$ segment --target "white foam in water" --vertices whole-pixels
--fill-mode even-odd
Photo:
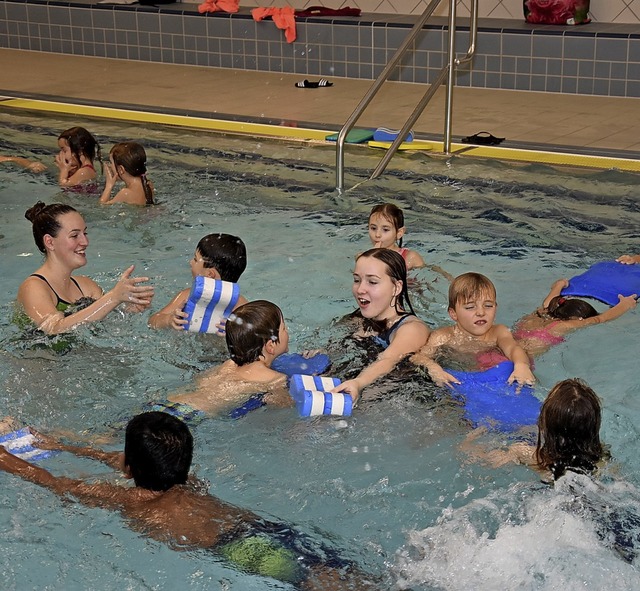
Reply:
[[[625,527],[626,523],[605,523],[604,515],[610,508],[612,497],[621,492],[627,499],[632,491],[637,509],[638,491],[629,486],[617,484],[604,487],[585,477],[571,475],[554,488],[539,486],[525,494],[515,486],[458,509],[446,509],[435,526],[409,533],[407,544],[398,555],[396,570],[399,577],[399,588],[456,590],[471,589],[494,590],[521,589],[577,591],[587,589],[638,589],[640,577],[636,568],[617,554],[613,548],[616,528]],[[585,504],[592,505],[591,511],[584,511]],[[606,506],[596,504],[606,498]]]

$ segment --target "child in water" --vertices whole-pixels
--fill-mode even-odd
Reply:
[[[135,205],[154,205],[154,189],[152,183],[147,179],[146,154],[143,146],[136,142],[124,142],[113,145],[109,156],[110,160],[105,169],[106,182],[104,190],[100,198],[100,202],[105,204],[124,203]],[[124,182],[125,186],[112,199],[111,194],[118,180]]]
[[[267,520],[252,512],[227,503],[216,497],[202,492],[202,486],[189,475],[193,454],[193,437],[185,423],[165,413],[149,412],[136,415],[126,426],[124,453],[103,451],[96,448],[63,444],[50,437],[35,433],[39,447],[67,452],[104,463],[133,480],[134,486],[123,486],[110,482],[85,481],[52,474],[43,468],[12,455],[0,445],[0,469],[46,488],[66,499],[72,497],[85,505],[119,511],[134,529],[159,541],[169,543],[172,548],[209,550],[246,572],[279,580],[309,591],[315,590],[338,591],[344,589],[371,590],[375,587],[369,576],[341,557],[335,549],[309,540],[305,534],[284,523]]]
[[[226,323],[225,336],[230,359],[215,368],[206,371],[197,378],[195,391],[169,396],[167,400],[180,406],[172,408],[179,411],[184,410],[189,416],[194,410],[209,414],[214,414],[235,408],[247,401],[247,397],[259,394],[259,400],[264,404],[273,404],[284,407],[293,406],[293,401],[287,390],[287,376],[272,369],[271,365],[274,359],[288,351],[289,335],[280,307],[268,301],[258,300],[246,304],[236,309]]]
[[[369,215],[368,226],[369,237],[374,248],[385,248],[395,251],[403,257],[408,271],[427,266],[420,254],[401,245],[406,231],[403,210],[391,203],[383,203],[373,207]],[[430,269],[441,274],[451,282],[452,276],[436,265],[428,265]]]
[[[429,328],[415,314],[411,305],[407,288],[407,274],[404,260],[400,254],[390,249],[374,248],[363,253],[357,257],[353,277],[352,291],[363,320],[362,327],[354,334],[358,338],[372,337],[384,348],[375,361],[360,372],[356,378],[344,382],[332,391],[349,393],[355,402],[364,388],[391,371],[403,358],[417,351],[426,343],[429,336]]]
[[[437,385],[448,385],[461,383],[454,376],[444,370],[434,358],[445,348],[454,353],[466,354],[475,359],[475,365],[482,367],[484,358],[493,358],[497,355],[510,360],[514,363],[514,370],[508,379],[508,383],[533,384],[535,380],[530,368],[529,358],[524,350],[516,342],[506,325],[494,324],[497,307],[495,286],[486,276],[476,273],[466,273],[456,278],[449,287],[449,305],[448,312],[455,325],[440,328],[432,332],[426,345],[411,359],[414,363],[424,366]]]
[[[100,147],[95,137],[83,127],[73,127],[62,132],[58,139],[59,152],[55,158],[55,163],[59,170],[58,181],[61,188],[71,188],[90,183],[96,180],[97,175],[94,165],[96,159],[102,164]]]
[[[609,455],[600,440],[601,410],[600,400],[594,391],[583,381],[577,378],[563,380],[556,384],[549,393],[542,406],[539,417],[537,442],[536,446],[521,442],[510,445],[506,450],[502,449],[486,451],[473,442],[483,430],[479,430],[468,437],[462,448],[477,459],[489,462],[492,466],[497,467],[513,462],[529,466],[546,476],[551,480],[558,480],[567,470],[593,473]]]
[[[570,284],[566,279],[560,279],[554,283],[541,308],[519,320],[514,327],[513,335],[517,342],[528,354],[533,356],[540,355],[553,346],[564,341],[564,336],[570,332],[596,324],[607,322],[615,319],[637,306],[637,295],[631,295],[626,297],[619,295],[619,303],[600,314],[587,302],[577,298],[561,296],[561,291]]]
[[[200,240],[195,250],[194,257],[190,260],[190,264],[193,278],[200,276],[236,283],[246,268],[247,260],[245,243],[238,237],[227,234],[209,234]],[[165,328],[172,328],[176,330],[184,330],[188,320],[188,316],[184,309],[190,294],[190,288],[186,288],[180,292],[162,309],[151,316],[149,320],[149,326],[156,329]],[[248,301],[241,295],[234,309],[246,303]]]

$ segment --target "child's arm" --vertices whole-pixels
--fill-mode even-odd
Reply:
[[[16,164],[32,172],[37,173],[43,172],[48,168],[44,164],[26,159],[26,158],[14,156],[4,156],[0,155],[0,162],[11,162]]]
[[[535,446],[524,443],[516,443],[509,446],[505,449],[490,449],[484,444],[477,441],[478,437],[486,433],[486,428],[480,427],[471,432],[459,446],[460,451],[465,452],[471,461],[488,465],[494,468],[498,468],[508,464],[513,463],[531,466],[535,466]]]
[[[434,357],[438,349],[450,340],[452,333],[451,327],[445,327],[436,330],[430,334],[427,344],[411,357],[410,361],[415,364],[425,367],[429,375],[436,385],[441,386],[450,386],[453,384],[460,384],[459,380],[444,370],[434,359]]]
[[[344,382],[335,388],[332,392],[344,392],[350,394],[354,403],[364,388],[388,373],[406,356],[418,350],[427,342],[429,335],[429,328],[422,321],[412,321],[404,324],[398,328],[391,343],[377,358],[373,363],[368,366],[355,378]]]
[[[596,316],[583,319],[581,318],[561,321],[553,327],[552,334],[557,334],[560,336],[575,330],[596,324],[608,322],[618,318],[630,310],[636,307],[637,303],[637,294],[627,296],[619,295],[619,303]]]
[[[561,295],[562,289],[568,287],[569,283],[567,279],[559,279],[553,283],[549,293],[546,297],[543,302],[543,308],[548,308],[549,304],[553,298]]]
[[[55,158],[55,163],[59,170],[58,181],[60,187],[73,187],[92,180],[96,177],[96,173],[92,168],[86,167],[82,167],[78,168],[70,162],[64,159],[64,158],[59,152]]]
[[[157,329],[172,328],[176,330],[184,330],[184,326],[188,323],[188,315],[183,309],[189,297],[190,289],[185,289],[175,296],[173,300],[162,309],[151,316],[148,322],[149,327]]]
[[[126,504],[126,500],[129,496],[129,489],[106,483],[99,483],[89,484],[66,477],[56,477],[46,470],[23,460],[11,454],[0,445],[0,469],[51,490],[60,496],[72,495],[89,505],[119,507]]]
[[[53,437],[41,433],[31,428],[30,430],[36,439],[40,448],[50,450],[64,451],[80,457],[86,457],[103,463],[117,470],[125,471],[123,463],[124,458],[122,452],[107,452],[94,447],[71,445],[65,444]]]
[[[102,194],[99,200],[99,202],[104,204],[112,202],[111,195],[117,181],[117,177],[114,173],[111,166],[110,162],[104,167],[105,181],[105,186]]]
[[[496,335],[496,344],[501,349],[505,356],[514,363],[514,369],[506,382],[511,385],[514,381],[520,384],[526,384],[530,385],[534,384],[536,380],[530,368],[530,361],[528,356],[524,349],[518,345],[509,329],[504,325],[495,325]]]
[[[640,264],[640,254],[638,255],[631,255],[628,254],[620,256],[618,259],[615,260],[624,264]]]

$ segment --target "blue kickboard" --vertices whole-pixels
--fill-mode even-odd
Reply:
[[[507,379],[513,371],[513,362],[505,361],[485,371],[479,372],[467,372],[447,369],[446,371],[458,379],[462,383],[452,385],[454,396],[464,402],[465,412],[465,417],[476,426],[484,426],[504,431],[513,431],[523,426],[536,425],[542,404],[534,395],[534,389],[529,386],[522,386],[520,393],[516,393],[517,384],[507,385]]]
[[[299,354],[283,354],[274,359],[271,365],[271,369],[284,374],[290,377],[295,374],[316,375],[323,373],[331,364],[330,358],[325,354],[319,353],[308,359]]]
[[[625,296],[636,294],[640,296],[640,264],[628,265],[614,261],[603,261],[593,265],[585,272],[570,279],[568,287],[562,290],[562,295],[593,298],[612,306],[619,302],[618,294]]]

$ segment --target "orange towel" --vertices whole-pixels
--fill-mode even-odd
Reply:
[[[274,7],[269,7],[265,8],[261,7],[253,9],[251,12],[254,20],[259,21],[271,16],[277,28],[284,30],[286,41],[291,44],[296,38],[295,15],[293,7],[287,6],[282,8]]]
[[[239,8],[239,0],[204,0],[206,1],[199,5],[198,9],[200,13],[222,11],[229,13],[237,13]]]

